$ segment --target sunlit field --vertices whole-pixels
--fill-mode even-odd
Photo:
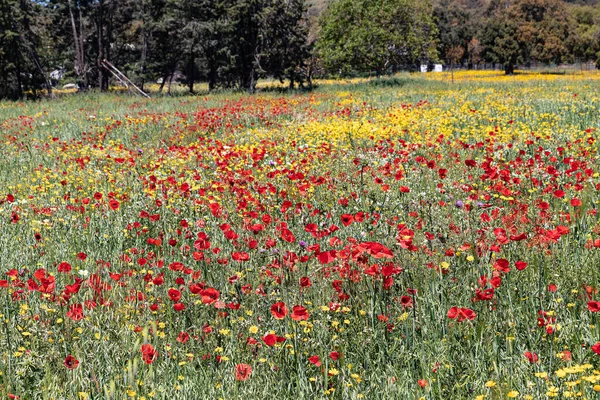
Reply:
[[[599,73],[516,74],[465,71],[448,74],[399,75],[391,78],[320,82],[313,92],[285,92],[267,84],[256,96],[234,93],[140,99],[123,93],[66,95],[51,101],[0,104],[0,397],[28,399],[482,399],[597,398],[600,394],[600,248]]]

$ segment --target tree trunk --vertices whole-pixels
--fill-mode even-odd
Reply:
[[[209,71],[208,80],[209,92],[211,92],[215,89],[217,80],[217,70],[216,63],[214,59],[211,59],[209,65]]]
[[[513,75],[514,73],[514,65],[512,64],[505,64],[505,75]]]
[[[103,39],[103,47],[105,55],[104,55],[103,59],[111,60],[111,47],[113,27],[114,7],[115,1],[109,1],[107,5],[107,18],[106,35]],[[103,86],[103,90],[108,91],[109,87],[109,80],[110,74],[106,73],[108,74],[104,74]]]
[[[254,66],[251,67],[248,82],[248,89],[249,93],[254,94],[256,90],[256,76]]]
[[[168,74],[164,74],[162,78],[162,81],[158,91],[158,93],[162,93],[162,91],[169,76]]]
[[[73,40],[75,47],[75,54],[76,58],[75,63],[75,72],[79,79],[81,78],[83,67],[81,57],[80,40],[77,31],[74,15],[73,13],[71,0],[68,0],[68,6],[70,15],[72,32],[73,36]]]
[[[194,92],[194,78],[195,80],[194,73],[194,56],[193,49],[190,53],[190,58],[188,62],[189,73],[188,77],[188,81],[189,93],[193,94]]]
[[[100,91],[104,91],[103,90],[104,77],[102,63],[104,53],[103,48],[103,39],[102,41],[103,33],[103,0],[100,0],[98,4],[97,29],[97,36],[98,54],[97,58],[98,80],[98,84]]]
[[[14,98],[17,99],[21,99],[23,94],[22,89],[23,84],[22,83],[21,70],[21,66],[20,57],[19,57],[17,52],[14,53],[17,54],[15,62],[16,72],[17,87],[15,89],[14,94]],[[15,47],[16,49],[16,44]]]
[[[168,95],[171,95],[171,89],[172,81],[174,73],[175,72],[171,72],[170,77],[169,75],[168,91]]]

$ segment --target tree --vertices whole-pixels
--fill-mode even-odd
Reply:
[[[473,40],[477,40],[476,37],[483,24],[482,11],[485,7],[485,0],[440,0],[434,4],[434,19],[439,32],[438,50],[438,54],[444,55],[446,60],[451,52],[454,56],[459,53],[457,47],[463,48],[463,52],[460,59],[453,61],[461,64],[467,62],[472,66],[473,60],[478,58],[476,54],[472,54],[470,50],[478,50],[470,45]]]
[[[261,66],[264,71],[283,81],[288,78],[292,89],[296,82],[302,82],[305,78],[302,72],[302,67],[309,56],[308,35],[308,26],[305,19],[306,8],[303,0],[289,0],[285,1],[269,1],[262,14],[261,44],[262,52],[261,58],[265,60]]]
[[[598,7],[573,5],[569,7],[569,12],[576,24],[575,30],[576,34],[573,44],[573,56],[582,61],[595,61],[600,58],[600,11]]]
[[[33,28],[33,21],[39,13],[39,6],[27,0],[0,0],[0,97],[21,98],[25,90],[36,90],[44,86],[48,87],[49,81],[38,51],[40,44],[40,38]]]
[[[378,76],[388,70],[428,62],[437,58],[436,43],[437,30],[433,21],[431,4],[427,1],[403,0],[336,0],[323,15],[320,22],[321,26],[320,35],[317,41],[317,51],[329,71],[344,75],[353,72],[375,72]]]
[[[488,13],[488,20],[481,38],[485,48],[485,57],[490,61],[505,64],[505,73],[512,74],[516,65],[522,62],[528,63],[532,62],[557,63],[569,60],[571,53],[570,44],[574,38],[573,23],[562,1],[558,0],[495,0],[491,3]]]

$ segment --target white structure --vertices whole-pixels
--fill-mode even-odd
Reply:
[[[434,64],[432,72],[443,72],[443,65],[441,64]],[[420,70],[422,73],[429,72],[428,65],[424,64],[420,66]]]

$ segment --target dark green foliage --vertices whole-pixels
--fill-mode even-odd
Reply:
[[[16,99],[22,97],[24,92],[46,85],[46,74],[43,68],[43,61],[37,52],[40,45],[40,39],[34,28],[37,4],[24,0],[0,0],[0,98],[6,97]]]
[[[378,75],[387,71],[431,61],[437,58],[435,46],[437,31],[433,21],[431,4],[427,1],[401,0],[338,0],[332,4],[322,17],[320,35],[317,42],[317,50],[328,70],[333,73],[346,74],[353,72],[368,72],[373,71]]]
[[[506,73],[512,73],[515,66],[519,63],[539,62],[544,63],[557,63],[570,61],[570,48],[575,40],[574,35],[573,22],[566,11],[565,5],[560,0],[493,0],[488,11],[489,16],[482,34],[482,42],[485,48],[485,57],[490,61],[504,64]]]
[[[312,76],[326,72],[334,75],[371,74],[379,75],[403,69],[413,70],[420,64],[435,62],[473,66],[484,61],[505,65],[508,74],[518,65],[600,61],[600,10],[596,0],[313,0],[134,0],[0,0],[0,98],[21,98],[23,94],[38,95],[41,89],[76,82],[83,91],[89,88],[107,90],[109,81],[120,84],[101,64],[106,58],[140,86],[159,80],[169,92],[172,81],[185,82],[192,93],[196,82],[208,82],[209,89],[232,88],[254,91],[258,80],[267,76],[289,82],[291,87],[311,82]],[[58,80],[50,71],[64,71],[64,77]]]

